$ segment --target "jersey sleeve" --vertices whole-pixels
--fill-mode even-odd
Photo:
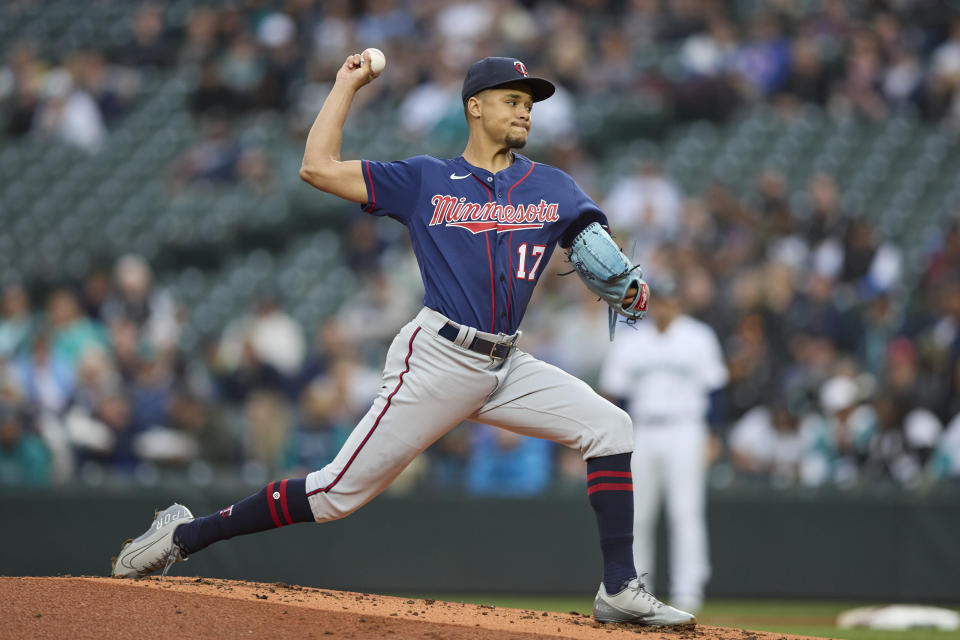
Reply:
[[[571,207],[577,214],[571,218],[570,223],[564,231],[560,240],[560,247],[569,248],[575,238],[585,227],[594,222],[598,222],[603,227],[609,229],[608,221],[606,216],[599,207],[576,183],[573,179],[564,174],[568,182],[569,194]]]
[[[360,206],[365,212],[380,216],[388,215],[405,222],[410,218],[415,208],[421,184],[423,157],[419,156],[403,160],[390,162],[362,160],[361,165],[369,202]]]

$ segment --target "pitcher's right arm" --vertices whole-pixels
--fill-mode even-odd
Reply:
[[[368,195],[359,160],[341,161],[340,156],[343,126],[356,91],[380,75],[370,70],[369,54],[354,54],[348,57],[338,72],[334,86],[324,103],[308,135],[302,163],[299,173],[301,179],[318,189],[350,201],[364,204],[368,202]]]

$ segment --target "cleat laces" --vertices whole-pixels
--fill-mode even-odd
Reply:
[[[642,573],[637,579],[629,581],[625,587],[633,593],[632,598],[635,600],[639,598],[647,602],[656,609],[662,608],[664,604],[646,590],[643,579],[648,573]]]

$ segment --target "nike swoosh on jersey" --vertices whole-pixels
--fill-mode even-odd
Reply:
[[[461,176],[459,176],[454,173],[450,174],[450,179],[454,180],[458,180],[468,178],[472,176],[472,174],[468,174]]]

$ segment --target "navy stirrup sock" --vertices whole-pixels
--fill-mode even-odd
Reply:
[[[618,593],[626,582],[637,576],[633,558],[633,532],[634,518],[633,489],[631,469],[631,452],[594,458],[587,460],[587,480],[589,500],[596,514],[603,558],[603,583],[608,594]]]
[[[311,522],[315,520],[306,496],[304,478],[286,479],[268,484],[265,488],[225,509],[196,519],[177,528],[173,539],[185,556],[197,552],[218,541],[241,535],[258,532],[299,522]]]

